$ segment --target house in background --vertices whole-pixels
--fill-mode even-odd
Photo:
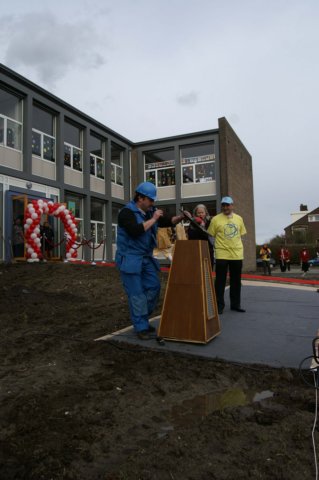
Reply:
[[[309,212],[307,206],[300,204],[300,211],[292,214],[293,223],[288,226],[284,229],[287,243],[295,243],[300,244],[304,243],[309,244],[313,244],[319,247],[319,207]]]

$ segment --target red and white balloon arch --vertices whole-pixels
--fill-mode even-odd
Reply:
[[[28,262],[38,262],[43,256],[41,250],[40,225],[41,215],[46,214],[52,215],[60,219],[63,223],[66,234],[66,259],[77,259],[77,246],[76,242],[78,229],[77,228],[77,222],[71,211],[66,208],[66,206],[60,203],[38,199],[40,200],[32,200],[27,206],[25,212],[24,234],[26,242],[26,253]]]

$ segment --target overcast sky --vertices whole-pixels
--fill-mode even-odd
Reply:
[[[225,116],[253,157],[256,233],[257,242],[263,242],[278,234],[290,223],[290,213],[298,210],[301,202],[311,210],[319,206],[318,183],[319,74],[318,57],[319,35],[319,0],[112,0],[54,0],[10,0],[0,18],[0,54],[1,62],[131,140],[137,141],[218,128],[217,118]]]

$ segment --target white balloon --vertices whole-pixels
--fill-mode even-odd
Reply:
[[[75,250],[72,248],[70,248],[69,252],[72,254]]]
[[[71,219],[70,218],[67,222],[67,224],[71,226],[73,223]]]
[[[35,252],[34,251],[31,255],[32,260],[33,259],[36,259],[38,256],[39,255]]]
[[[69,211],[66,207],[64,211],[64,212],[66,216],[69,214]]]
[[[33,222],[31,218],[27,218],[26,223],[27,224],[31,225]]]
[[[78,231],[79,230],[75,227],[73,230],[74,233],[77,233]]]
[[[69,220],[71,219],[71,215],[70,214],[66,214],[65,217],[68,221]]]
[[[73,249],[77,249],[77,245],[75,244],[73,245],[72,246]]]
[[[66,253],[66,258],[71,258],[71,253]]]
[[[37,236],[35,232],[33,232],[30,237],[33,239],[36,239],[37,237]]]
[[[73,230],[76,226],[73,222],[70,224],[70,225]]]
[[[27,250],[27,252],[31,255],[34,251],[35,250],[31,247],[30,246]]]
[[[30,225],[26,223],[24,226],[24,229],[27,230],[29,229]]]
[[[30,214],[35,213],[35,209],[31,206],[28,210],[29,210]]]
[[[40,232],[40,228],[36,227],[34,230],[34,233],[39,234]]]
[[[36,238],[34,241],[35,244],[40,244],[41,242],[40,238]]]
[[[38,214],[36,213],[32,213],[31,218],[33,219],[37,219],[38,218]]]

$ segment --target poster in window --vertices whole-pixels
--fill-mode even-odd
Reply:
[[[205,155],[189,157],[183,157],[181,162],[183,165],[194,164],[202,163],[210,161],[215,159],[215,154],[208,154],[210,155]]]
[[[111,164],[111,180],[114,184],[115,182],[115,167],[116,169],[115,165]]]
[[[123,185],[123,169],[119,167],[118,169],[117,167],[117,174],[116,183],[119,185]]]
[[[64,145],[64,165],[70,167],[71,167],[71,147],[67,145]]]
[[[210,162],[208,163],[195,165],[195,173],[196,183],[206,183],[215,180],[215,164],[214,162]]]
[[[32,154],[41,157],[41,136],[40,134],[36,132],[32,132]]]
[[[95,175],[95,158],[92,156],[90,156],[90,173],[91,175]]]
[[[194,166],[184,166],[183,169],[183,183],[192,183],[194,182],[193,167]]]
[[[101,179],[104,179],[104,160],[100,159],[97,159],[97,165],[96,163],[97,171],[97,177]]]
[[[81,151],[76,149],[77,148],[73,148],[73,169],[80,171],[82,171],[81,160]]]
[[[175,170],[174,168],[170,168],[168,169],[164,169],[158,170],[158,187],[174,186],[175,184]]]
[[[54,161],[54,154],[55,140],[52,138],[45,135],[43,135],[43,158],[50,161]]]
[[[154,183],[152,184],[156,185],[156,172],[154,171],[147,171],[146,174],[146,181],[149,182]]]

